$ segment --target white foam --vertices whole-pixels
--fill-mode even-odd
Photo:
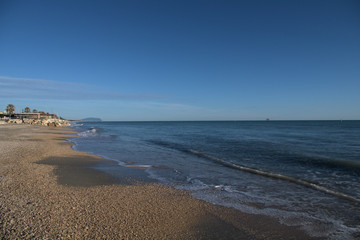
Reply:
[[[147,169],[152,167],[152,165],[129,165],[125,164],[124,166],[123,164],[123,167],[134,168],[142,168]]]
[[[70,125],[70,127],[79,127],[83,126],[83,124],[74,122],[71,122]]]
[[[235,163],[225,161],[223,160],[206,154],[190,149],[189,152],[201,157],[212,160],[213,161],[221,164],[227,167],[240,170],[259,175],[272,178],[283,180],[301,185],[320,191],[339,197],[355,202],[360,202],[360,200],[355,197],[348,195],[347,194],[324,187],[306,180],[300,179],[278,173],[271,172],[246,166],[234,164]]]
[[[218,190],[225,191],[231,193],[237,193],[240,191],[235,190],[232,186],[224,185],[215,185],[214,188]]]
[[[214,188],[211,186],[206,184],[200,180],[195,178],[187,177],[186,180],[187,184],[184,184],[176,185],[175,188],[184,190],[195,191],[209,189]]]
[[[93,129],[87,130],[83,132],[78,133],[77,135],[83,137],[92,137],[97,135],[97,131],[96,128],[91,128]]]
[[[315,237],[325,237],[328,239],[355,239],[351,234],[359,232],[359,227],[349,227],[344,225],[343,221],[329,218],[323,219],[320,217],[311,216],[305,213],[285,210],[276,208],[266,207],[261,207],[259,208],[252,204],[252,202],[247,203],[238,199],[236,202],[232,202],[224,201],[224,197],[227,198],[226,195],[212,194],[199,190],[201,191],[194,191],[192,194],[193,197],[209,202],[216,205],[220,205],[237,209],[245,213],[267,215],[276,218],[283,224],[289,226],[299,226],[312,236]],[[224,187],[218,184],[215,189],[221,189]]]

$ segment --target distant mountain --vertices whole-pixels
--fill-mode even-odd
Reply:
[[[99,122],[103,121],[99,118],[95,118],[91,117],[89,118],[81,119],[81,121],[94,122]]]

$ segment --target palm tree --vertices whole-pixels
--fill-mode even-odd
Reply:
[[[31,111],[32,110],[28,107],[25,108],[25,113],[30,113]]]
[[[11,114],[10,115],[14,113],[15,111],[15,106],[12,104],[8,104],[8,107],[7,105],[6,110],[7,114]]]

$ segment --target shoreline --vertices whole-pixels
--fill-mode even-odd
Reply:
[[[143,170],[130,168],[123,169],[122,177],[116,177],[93,168],[97,164],[111,164],[111,161],[94,155],[73,150],[72,143],[66,140],[75,131],[69,128],[56,128],[27,125],[1,125],[0,130],[1,137],[0,142],[0,213],[1,237],[5,239],[22,238],[57,238],[72,239],[76,238],[137,239],[314,239],[298,228],[285,226],[266,216],[243,213],[237,210],[211,204],[191,197],[189,192],[150,182],[138,181],[137,175]]]

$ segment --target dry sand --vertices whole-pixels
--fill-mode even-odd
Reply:
[[[304,232],[296,228],[282,225],[275,220],[264,216],[247,214],[228,208],[213,205],[190,197],[188,192],[173,189],[169,187],[147,182],[141,182],[134,183],[126,177],[118,179],[96,170],[88,168],[92,165],[107,160],[85,153],[72,150],[71,144],[64,139],[73,133],[71,129],[24,125],[2,125],[0,131],[0,238],[5,239],[311,239]],[[124,175],[131,176],[141,176],[140,169],[124,169]]]

